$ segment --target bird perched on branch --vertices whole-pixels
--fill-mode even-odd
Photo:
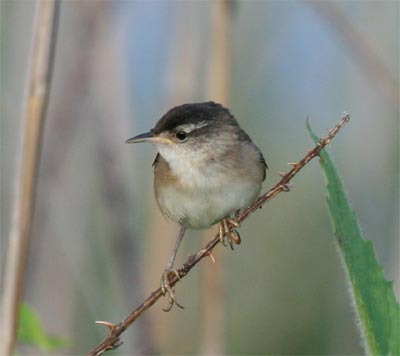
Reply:
[[[179,275],[173,267],[178,249],[187,228],[205,229],[219,222],[219,236],[224,245],[226,241],[232,246],[241,242],[240,236],[236,229],[239,225],[230,218],[231,214],[247,207],[256,200],[260,192],[262,183],[265,178],[267,165],[261,152],[238,123],[229,110],[214,102],[186,104],[173,108],[165,114],[149,132],[127,139],[127,143],[149,142],[155,145],[158,153],[154,161],[154,187],[156,199],[161,212],[168,218],[179,223],[180,231],[172,254],[161,278],[161,287],[164,294],[168,292],[171,308],[174,303],[178,305],[169,281],[171,274]]]

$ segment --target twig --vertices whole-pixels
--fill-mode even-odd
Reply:
[[[349,114],[343,113],[340,122],[336,125],[334,129],[330,130],[327,136],[321,139],[316,147],[308,152],[303,159],[296,163],[290,163],[293,167],[289,172],[283,175],[281,180],[271,189],[260,197],[256,202],[239,214],[233,220],[239,223],[243,221],[258,209],[281,192],[287,192],[291,187],[290,181],[302,168],[314,158],[318,156],[323,148],[329,144],[338,132],[350,119]],[[119,337],[140,315],[158,301],[163,294],[160,287],[150,294],[148,298],[136,309],[129,314],[123,321],[118,324],[113,324],[109,322],[96,322],[108,326],[109,332],[105,339],[97,346],[89,352],[88,356],[98,356],[109,350],[115,349],[123,343]],[[195,265],[202,259],[211,255],[212,251],[220,242],[218,233],[205,247],[195,254],[190,256],[180,269],[178,269],[179,278],[175,275],[170,278],[170,284],[172,288],[180,279],[186,276]]]
[[[30,67],[24,117],[24,132],[21,155],[21,165],[17,173],[17,183],[13,209],[13,220],[11,225],[5,272],[2,300],[2,311],[0,334],[0,355],[11,355],[15,343],[20,303],[24,280],[24,274],[33,214],[36,188],[36,182],[44,122],[48,101],[54,55],[59,5],[57,1],[42,0],[38,3],[37,16],[32,53],[32,62]]]

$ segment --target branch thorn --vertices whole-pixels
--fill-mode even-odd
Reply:
[[[289,192],[293,186],[293,183],[289,182],[290,183],[282,184],[281,183],[280,188],[283,190],[281,191],[288,192]]]
[[[113,323],[106,321],[97,321],[94,323],[106,326],[109,330],[110,334],[111,333],[117,328],[117,325]]]
[[[210,250],[207,254],[215,265],[216,262],[215,259],[211,251]]]

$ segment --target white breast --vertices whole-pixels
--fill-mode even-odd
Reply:
[[[208,152],[197,151],[195,155],[182,156],[182,152],[176,153],[171,148],[166,151],[159,150],[160,154],[166,159],[175,176],[179,178],[179,185],[173,184],[168,184],[161,187],[156,187],[157,200],[160,208],[166,216],[189,227],[198,229],[207,228],[239,209],[246,207],[256,199],[260,191],[262,179],[255,180],[251,175],[238,174],[235,170],[231,170],[217,164],[204,164]]]

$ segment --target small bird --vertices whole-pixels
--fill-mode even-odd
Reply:
[[[155,145],[158,152],[154,161],[154,186],[155,196],[159,207],[164,216],[179,223],[180,229],[174,249],[161,279],[161,287],[164,295],[168,292],[171,308],[174,303],[181,307],[177,302],[169,282],[171,274],[179,275],[173,266],[181,242],[187,228],[198,229],[206,229],[219,222],[219,236],[223,245],[227,241],[232,249],[233,243],[240,244],[240,236],[236,230],[240,225],[229,217],[253,203],[259,195],[263,181],[265,180],[267,165],[261,152],[227,109],[221,105],[213,102],[183,104],[173,108],[164,115],[149,132],[128,139],[125,143],[149,142]]]

